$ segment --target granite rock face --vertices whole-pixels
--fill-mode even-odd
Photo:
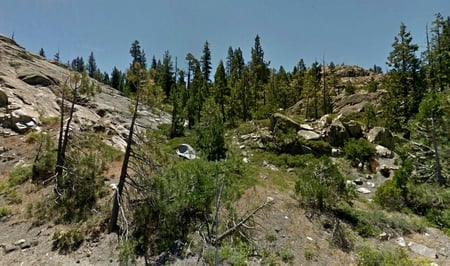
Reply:
[[[7,134],[23,134],[31,130],[39,129],[40,121],[44,118],[58,118],[60,113],[60,94],[63,84],[73,71],[59,62],[49,60],[29,52],[7,37],[0,35],[0,136],[7,136]],[[117,90],[93,80],[101,87],[101,92],[90,99],[82,99],[76,103],[74,117],[74,128],[83,130],[97,125],[96,130],[104,131],[109,135],[114,146],[121,147],[127,134],[127,124],[131,119],[129,107],[132,103],[129,98],[123,96]],[[170,115],[162,111],[142,108],[139,111],[140,115],[137,124],[137,129],[154,128],[163,123],[171,123]]]

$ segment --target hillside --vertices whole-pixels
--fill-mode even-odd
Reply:
[[[47,135],[56,140],[59,131],[58,118],[60,114],[61,92],[64,83],[73,71],[61,64],[30,53],[10,39],[0,35],[0,211],[1,244],[0,265],[118,265],[127,256],[133,257],[128,240],[147,232],[150,255],[127,261],[137,264],[210,265],[218,255],[223,265],[368,265],[382,257],[410,265],[450,265],[450,237],[424,218],[413,214],[387,211],[374,202],[375,191],[386,182],[393,179],[394,174],[401,166],[394,145],[409,142],[404,137],[378,125],[370,127],[363,119],[368,103],[378,108],[385,91],[383,87],[370,93],[367,89],[372,80],[379,82],[385,77],[355,66],[337,66],[336,71],[341,91],[332,92],[332,111],[316,119],[303,117],[307,103],[300,101],[263,119],[244,121],[224,132],[228,159],[215,163],[203,159],[185,160],[175,157],[175,149],[182,143],[189,143],[200,150],[196,142],[198,131],[186,129],[184,136],[167,139],[168,128],[173,116],[163,111],[140,106],[137,119],[138,137],[134,150],[137,162],[129,175],[137,178],[141,173],[147,181],[156,176],[161,183],[140,183],[151,187],[140,196],[130,182],[130,195],[136,197],[128,203],[121,224],[124,230],[119,234],[107,233],[106,227],[114,196],[111,185],[118,182],[132,114],[132,101],[111,87],[91,80],[102,88],[93,98],[83,97],[77,99],[70,141],[79,146],[78,138],[92,133],[94,137],[81,150],[86,153],[106,150],[117,155],[105,161],[105,169],[94,178],[100,192],[86,219],[75,222],[64,221],[54,207],[56,184],[53,179],[35,183],[28,174],[16,185],[13,173],[32,165],[40,148],[36,136]],[[315,181],[302,179],[316,175],[333,180],[336,175],[343,180],[338,184],[331,184],[323,193],[324,205],[316,205],[315,195],[308,194],[313,200],[306,202],[308,195],[301,192]],[[369,158],[346,158],[345,145],[354,140],[359,140],[375,149]],[[213,238],[233,227],[237,228],[215,246],[208,227],[212,225],[214,214],[220,222]],[[169,246],[158,246],[172,236],[176,233],[187,231],[182,240],[178,238]],[[211,203],[222,196],[222,205],[215,209]],[[350,83],[355,89],[354,93],[345,92],[345,85]],[[252,215],[238,228],[239,221],[253,211]],[[223,188],[210,180],[223,178]],[[79,232],[83,235],[81,243],[75,243]],[[155,173],[145,167],[160,166]],[[130,231],[144,223],[142,231]],[[152,129],[147,136],[144,129]],[[144,205],[147,198],[152,204]],[[150,211],[158,208],[157,215]]]

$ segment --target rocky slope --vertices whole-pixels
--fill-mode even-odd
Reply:
[[[64,82],[70,74],[70,70],[59,62],[51,61],[30,53],[7,37],[0,35],[0,136],[5,137],[24,133],[31,128],[39,130],[40,120],[59,116],[59,93]],[[111,144],[122,150],[125,144],[123,140],[128,132],[130,117],[129,107],[131,103],[129,99],[123,96],[118,91],[100,83],[102,91],[92,99],[87,99],[76,105],[75,122],[74,128],[80,130],[93,127],[98,131],[105,131],[110,137]],[[166,113],[141,109],[139,118],[137,123],[138,127],[147,127],[156,128],[159,123],[170,123],[170,116]]]

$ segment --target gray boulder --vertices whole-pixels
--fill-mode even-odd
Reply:
[[[297,136],[306,140],[319,140],[321,139],[321,135],[318,133],[314,131],[306,130],[300,130],[297,132]]]
[[[348,140],[349,136],[349,135],[344,125],[340,119],[335,119],[331,124],[328,130],[328,141],[331,146],[338,147],[343,146],[346,140]]]
[[[367,136],[367,140],[372,143],[381,145],[388,148],[389,149],[393,150],[395,146],[395,141],[393,135],[390,130],[387,129],[383,127],[374,127],[368,132]]]
[[[282,114],[278,113],[274,113],[271,117],[271,119],[270,130],[274,133],[278,130],[282,130],[283,132],[287,132],[291,130],[295,130],[293,131],[296,132],[301,129],[301,125],[292,119]]]
[[[428,247],[421,244],[413,243],[415,242],[410,242],[408,245],[408,246],[411,250],[412,251],[419,255],[427,258],[436,259],[437,257],[437,251],[434,249]]]
[[[341,119],[342,123],[346,129],[348,133],[351,138],[359,138],[363,135],[362,133],[362,129],[360,124],[353,120]]]

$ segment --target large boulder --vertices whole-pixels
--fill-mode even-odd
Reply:
[[[374,127],[368,132],[367,136],[367,140],[372,143],[380,145],[386,147],[392,151],[395,147],[395,140],[393,135],[390,130],[387,129],[383,127]]]
[[[345,141],[347,141],[349,137],[347,130],[344,125],[340,119],[335,119],[331,124],[327,132],[328,137],[328,141],[330,145],[335,147],[339,147],[344,145]]]
[[[292,119],[282,114],[278,113],[274,113],[271,117],[271,119],[270,130],[274,133],[278,130],[282,130],[283,132],[287,132],[292,131],[296,132],[301,129],[301,125]]]
[[[310,130],[300,130],[297,132],[297,136],[306,140],[319,140],[321,139],[321,135],[318,133],[314,131]]]
[[[348,133],[350,138],[358,138],[362,137],[362,128],[360,124],[353,120],[343,119],[342,117],[341,121]]]

